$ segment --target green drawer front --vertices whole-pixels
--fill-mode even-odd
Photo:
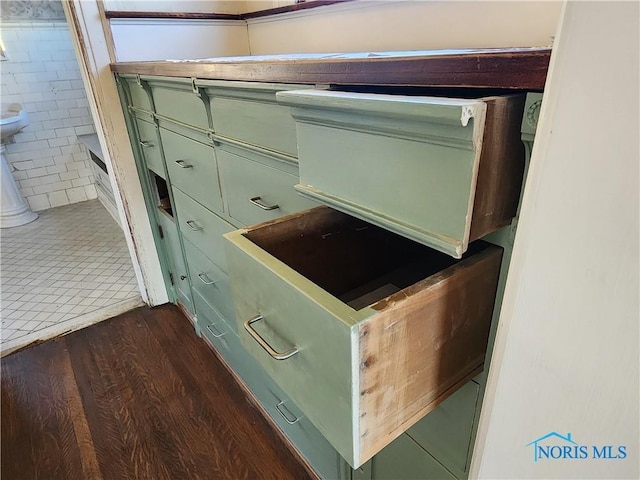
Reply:
[[[192,289],[197,292],[206,301],[217,310],[232,329],[237,330],[232,297],[228,276],[189,241],[185,241],[184,246],[191,279]]]
[[[209,129],[209,122],[205,104],[198,95],[191,90],[191,86],[183,83],[177,83],[173,85],[163,83],[159,84],[150,80],[150,84],[157,114],[164,116],[182,123],[200,128],[205,130]]]
[[[150,99],[148,94],[142,86],[143,85],[138,84],[134,78],[120,77],[126,84],[129,94],[129,105],[130,105],[136,108],[152,112],[153,110]]]
[[[284,392],[301,408],[312,423],[331,443],[344,458],[352,458],[352,441],[351,356],[351,330],[331,311],[321,304],[325,298],[311,297],[296,288],[295,279],[286,279],[273,272],[279,268],[265,255],[261,255],[259,248],[247,241],[240,247],[234,243],[229,245],[227,255],[239,335],[242,344]],[[251,325],[276,351],[285,352],[294,345],[299,349],[298,353],[284,360],[275,360],[245,331],[244,322],[257,316],[262,314],[263,320]]]
[[[279,93],[278,98],[294,107],[292,112],[297,121],[300,175],[299,191],[333,207],[459,258],[467,247],[475,195],[476,179],[484,127],[486,104],[480,101],[394,95],[361,94],[341,92],[296,91]]]
[[[176,224],[167,214],[158,209],[157,212],[157,220],[163,231],[164,237],[162,241],[170,264],[169,269],[172,274],[175,288],[178,299],[190,313],[194,314],[194,310],[191,297],[191,289],[188,277]]]
[[[189,193],[193,198],[197,198],[200,203],[215,212],[224,212],[215,153],[213,148],[162,128],[160,130],[167,168],[172,184]]]
[[[320,475],[324,479],[337,479],[346,477],[347,469],[346,463],[292,401],[277,386],[268,376],[262,376],[264,384],[256,393],[261,403],[282,431],[291,441],[297,449]]]
[[[142,151],[147,167],[161,177],[166,179],[161,147],[157,129],[155,125],[136,118],[136,122],[138,133],[138,139],[141,152]]]
[[[222,235],[237,229],[210,211],[177,188],[173,187],[173,194],[181,231],[184,237],[199,249],[219,267],[227,273],[227,266]]]
[[[407,434],[448,468],[462,476],[467,470],[467,461],[469,450],[471,446],[471,438],[480,386],[471,380],[421,421],[408,430]]]
[[[245,225],[252,225],[317,206],[316,203],[298,195],[293,187],[298,181],[297,176],[269,166],[223,150],[218,150],[218,159],[220,164],[223,186],[227,202],[228,214],[233,218]],[[269,162],[269,158],[265,157],[265,162]],[[259,207],[256,203],[261,204],[264,208]]]
[[[372,469],[371,480],[447,480],[456,478],[430,455],[419,447],[412,439],[405,434],[399,437],[374,457],[372,461]]]
[[[212,97],[211,102],[211,108],[214,127],[216,134],[270,150],[296,157],[297,153],[297,145],[295,124],[288,107],[275,104],[275,91],[273,97],[273,103],[242,100],[236,98]]]
[[[198,313],[198,322],[205,336],[232,368],[242,379],[275,422],[323,479],[347,479],[348,467],[326,440],[293,403],[279,388],[242,346],[236,334],[230,330],[217,311],[210,306],[199,293],[194,292],[194,299]]]
[[[194,290],[193,296],[197,320],[198,324],[205,335],[217,349],[233,367],[235,363],[233,360],[237,354],[236,350],[241,349],[239,341],[236,337],[219,312],[206,301],[198,292]]]

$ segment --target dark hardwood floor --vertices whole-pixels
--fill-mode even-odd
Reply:
[[[212,351],[194,333],[190,323],[175,306],[164,306],[152,309],[144,307],[68,335],[7,356],[1,360],[1,478],[9,480],[160,479],[309,479],[309,473],[287,448]]]

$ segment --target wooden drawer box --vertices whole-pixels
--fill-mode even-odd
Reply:
[[[213,147],[205,145],[165,129],[161,128],[160,130],[168,173],[172,184],[190,194],[193,198],[197,198],[199,202],[214,212],[224,212],[216,158]]]
[[[309,87],[296,85],[247,82],[231,82],[199,80],[196,84],[203,86],[209,98],[214,130],[217,135],[269,150],[295,157],[297,156],[297,146],[295,124],[288,107],[279,105],[276,100],[276,92],[283,90],[291,90]]]
[[[482,242],[473,245],[461,261],[385,230],[326,207],[317,208],[226,235],[228,264],[241,342],[344,458],[356,468],[429,412],[482,369],[495,297],[502,249]]]
[[[178,216],[179,224],[183,237],[195,245],[223,271],[227,273],[227,263],[224,250],[223,240],[221,236],[225,233],[235,230],[233,226],[216,215],[176,187],[172,187],[172,191]]]
[[[217,155],[220,165],[222,180],[229,216],[244,225],[252,225],[314,207],[318,204],[302,197],[295,192],[294,185],[298,182],[297,167],[260,154],[239,149],[227,150],[230,146],[224,146],[217,151]]]
[[[161,146],[157,128],[154,124],[138,119],[135,120],[138,132],[138,144],[145,160],[145,166],[164,179],[166,178]]]
[[[509,223],[516,213],[524,166],[524,148],[520,140],[520,121],[522,117],[524,95],[472,99],[459,99],[305,90],[277,93],[279,101],[291,106],[297,125],[300,183],[295,187],[304,195],[371,222],[458,258],[465,252],[469,243]]]

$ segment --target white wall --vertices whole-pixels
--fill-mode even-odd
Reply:
[[[246,7],[244,0],[167,0],[103,0],[105,10],[110,11],[174,12],[222,13],[229,14],[234,14],[242,12]]]
[[[556,29],[561,3],[552,1],[451,1],[447,0],[397,1],[361,0],[271,17],[253,19],[248,21],[249,40],[252,54],[256,55],[273,53],[378,51],[478,47],[542,46],[550,45]]]
[[[639,233],[639,33],[640,5],[636,2],[568,2],[553,57],[524,197],[513,257],[509,274],[471,473],[482,478],[639,478]],[[571,436],[579,445],[627,445],[627,459],[541,460],[534,464],[531,441],[552,431]]]
[[[14,136],[15,143],[6,145],[6,157],[21,192],[33,210],[41,210],[95,198],[96,194],[87,151],[78,141],[77,135],[95,132],[83,84],[75,57],[67,25],[63,22],[2,22],[2,38],[6,48],[8,60],[2,62],[2,103],[21,103],[29,113],[30,124],[21,132]]]
[[[132,61],[178,59],[190,59],[223,56],[249,55],[249,48],[246,23],[242,21],[146,19],[112,19],[111,24],[111,29],[118,61]]]

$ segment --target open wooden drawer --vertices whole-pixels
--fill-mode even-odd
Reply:
[[[303,195],[459,258],[466,250],[469,243],[509,223],[516,213],[524,167],[524,147],[519,137],[525,96],[519,94],[468,99],[307,90],[276,93],[279,102],[292,106],[291,112],[296,121],[300,183],[295,188]]]
[[[471,245],[461,261],[371,224],[323,206],[242,230],[226,233],[228,266],[241,342],[335,448],[355,469],[429,412],[482,369],[495,297],[502,254],[501,248],[482,242]]]

